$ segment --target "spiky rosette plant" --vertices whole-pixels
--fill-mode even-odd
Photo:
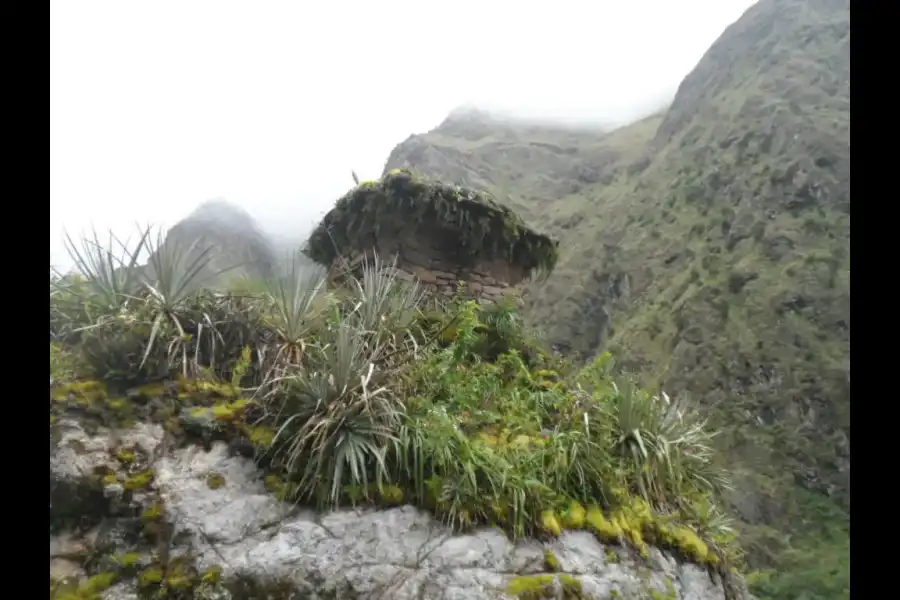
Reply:
[[[286,271],[261,281],[266,310],[265,322],[272,334],[272,343],[263,350],[266,355],[264,362],[267,366],[268,378],[279,377],[288,369],[301,366],[311,335],[319,324],[319,316],[324,311],[326,302],[326,271],[322,266],[308,266],[298,253],[293,253],[288,259]]]
[[[210,270],[210,248],[200,238],[189,243],[167,239],[160,229],[154,239],[152,227],[139,228],[137,241],[122,240],[110,232],[108,241],[102,241],[96,232],[76,243],[71,236],[66,235],[66,248],[74,266],[73,273],[51,280],[51,332],[72,345],[77,345],[96,376],[110,380],[135,381],[145,377],[163,377],[172,365],[178,364],[183,376],[196,369],[196,356],[203,336],[211,336],[208,346],[214,345],[216,336],[222,340],[210,315],[215,312],[197,308],[196,298],[206,292],[204,285],[225,270]],[[147,266],[141,266],[140,261],[148,253]],[[188,348],[193,341],[194,352]]]
[[[294,354],[295,360],[282,363],[282,375],[268,393],[267,408],[279,424],[274,443],[281,449],[275,456],[296,481],[296,498],[331,505],[337,504],[348,485],[366,488],[370,483],[391,481],[385,457],[399,427],[404,409],[402,397],[403,372],[413,363],[417,348],[411,328],[419,296],[378,262],[363,267],[362,273],[338,303],[332,303],[314,339],[303,343],[303,354]],[[306,287],[298,286],[291,306],[298,310],[296,340],[307,330],[299,328],[315,298],[314,291],[319,289],[318,279],[314,277]],[[392,335],[383,334],[388,327]]]

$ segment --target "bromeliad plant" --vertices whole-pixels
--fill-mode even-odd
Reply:
[[[142,284],[139,261],[147,248],[151,229],[140,229],[137,242],[133,244],[128,240],[122,241],[110,231],[107,244],[101,242],[98,233],[94,230],[91,238],[83,238],[79,245],[66,232],[64,242],[65,248],[77,271],[83,279],[84,285],[81,291],[82,298],[102,314],[111,315],[118,313],[137,295]]]
[[[78,244],[66,236],[66,248],[75,267],[74,273],[61,277],[51,277],[51,334],[71,345],[78,345],[96,377],[114,380],[135,381],[148,377],[164,376],[171,364],[178,363],[183,376],[188,376],[191,364],[195,366],[199,339],[205,335],[220,337],[208,311],[202,310],[196,315],[196,300],[211,280],[226,270],[213,270],[211,264],[211,248],[200,239],[188,244],[166,238],[161,230],[153,243],[151,227],[140,229],[137,242],[123,241],[110,233],[108,244],[102,243],[97,233]],[[147,266],[140,266],[141,257],[149,253]],[[195,352],[189,352],[188,345],[196,337]],[[185,316],[192,310],[196,318],[192,320]]]
[[[603,421],[609,425],[616,453],[627,461],[630,482],[641,496],[653,506],[664,508],[678,506],[679,500],[694,492],[707,493],[721,493],[729,487],[727,481],[713,464],[712,441],[715,434],[684,399],[673,401],[663,392],[655,396],[637,387],[632,381],[610,382],[601,393],[601,404],[605,413]]]
[[[281,376],[274,381],[266,397],[266,408],[279,425],[273,442],[278,449],[274,457],[293,477],[297,499],[334,506],[345,496],[347,486],[368,490],[370,485],[393,481],[394,477],[386,462],[387,452],[395,440],[405,409],[403,398],[405,372],[414,364],[418,349],[412,327],[418,297],[390,272],[385,273],[381,262],[364,265],[359,278],[352,278],[349,295],[328,304],[330,308],[312,341],[303,343],[302,353],[293,353],[293,360],[281,362]],[[303,318],[314,304],[318,283],[305,287],[297,286],[293,308],[300,309],[296,320],[295,341],[310,333]],[[391,324],[390,335],[384,334],[386,324]],[[283,344],[290,339],[283,335]]]
[[[188,377],[188,345],[190,341],[183,324],[183,314],[189,302],[209,284],[221,275],[241,265],[232,265],[224,269],[213,269],[212,264],[213,248],[202,238],[198,238],[188,244],[177,238],[167,240],[163,232],[159,230],[156,244],[151,249],[150,259],[147,265],[148,275],[144,279],[144,286],[147,291],[146,302],[151,321],[151,332],[140,367],[144,366],[165,326],[170,325],[177,334],[167,339],[167,354],[170,358],[179,355],[183,376]],[[197,337],[203,336],[204,325],[212,336],[217,334],[210,319],[206,315],[203,322],[197,324]]]
[[[75,273],[63,276],[51,267],[50,287],[51,313],[50,317],[51,335],[58,337],[78,334],[86,330],[103,324],[106,320],[120,315],[135,298],[141,287],[141,275],[138,261],[147,246],[149,230],[141,230],[136,244],[128,240],[123,241],[110,232],[105,244],[95,229],[89,237],[85,236],[80,242],[75,242],[67,232],[64,238],[64,246],[75,267]]]
[[[266,360],[268,372],[267,379],[282,376],[288,368],[301,366],[310,337],[318,324],[318,315],[323,309],[325,297],[326,271],[319,265],[306,265],[298,251],[290,256],[286,272],[263,281],[263,292],[266,303],[266,322],[274,337],[274,349],[271,359]]]

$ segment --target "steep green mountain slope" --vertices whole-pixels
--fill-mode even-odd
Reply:
[[[610,133],[511,123],[474,111],[455,113],[432,132],[407,139],[392,152],[385,169],[410,167],[425,175],[489,189],[534,225],[562,239],[560,265],[550,280],[534,283],[526,290],[529,315],[557,345],[584,354],[610,349],[623,365],[662,385],[670,393],[687,393],[710,408],[709,415],[720,425],[738,485],[732,504],[743,519],[753,567],[777,566],[782,575],[759,585],[765,597],[796,597],[802,587],[809,598],[843,597],[848,571],[850,440],[850,199],[849,0],[762,0],[723,33],[681,85],[671,106],[663,113]]]

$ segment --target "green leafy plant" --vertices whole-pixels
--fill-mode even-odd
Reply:
[[[138,292],[142,283],[142,274],[138,262],[148,246],[151,228],[139,229],[138,241],[133,244],[128,240],[122,241],[110,231],[107,244],[102,243],[98,233],[94,230],[91,238],[84,237],[78,244],[66,232],[64,243],[67,253],[74,264],[77,272],[83,279],[84,286],[70,287],[69,291],[81,291],[81,297],[106,314],[114,314],[121,310],[131,301]]]
[[[311,267],[303,263],[299,254],[291,254],[286,272],[262,281],[262,288],[267,304],[267,324],[274,335],[274,353],[271,363],[271,368],[276,376],[282,372],[285,366],[302,364],[308,338],[316,325],[316,312],[323,309],[321,302],[324,296],[326,277],[325,269],[317,265]]]
[[[144,280],[144,286],[148,292],[146,300],[151,318],[151,332],[140,367],[145,364],[166,324],[171,325],[176,335],[168,336],[167,347],[169,356],[180,355],[183,376],[187,376],[189,365],[187,347],[189,340],[182,322],[182,314],[188,302],[208,284],[220,275],[239,266],[235,265],[222,269],[212,269],[212,248],[202,237],[188,243],[178,239],[167,239],[161,230],[152,248],[147,267],[148,273]],[[202,336],[203,328],[201,323],[196,334]],[[212,330],[212,325],[208,319],[206,325]]]
[[[350,301],[337,304],[318,335],[317,343],[304,344],[304,353],[285,365],[284,373],[268,396],[268,404],[280,424],[274,440],[283,444],[279,458],[296,480],[297,498],[332,505],[338,503],[346,486],[366,486],[390,480],[385,461],[385,454],[399,427],[404,408],[400,394],[403,370],[416,347],[402,329],[389,336],[381,335],[381,328],[370,328],[365,325],[405,322],[404,313],[416,307],[390,301],[397,292],[398,281],[393,273],[381,274],[381,264],[364,265],[360,280],[355,280]],[[291,305],[302,310],[297,320],[298,326],[315,297],[309,290],[319,290],[318,279],[313,286],[295,288],[300,302]],[[306,334],[307,330],[298,328],[296,332]]]

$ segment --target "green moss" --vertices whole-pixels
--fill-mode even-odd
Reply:
[[[623,530],[616,522],[608,520],[601,509],[597,507],[591,507],[586,514],[586,522],[588,527],[601,541],[611,543],[617,543],[621,541],[623,534]]]
[[[181,379],[179,382],[179,392],[191,395],[200,395],[225,398],[236,398],[240,393],[240,389],[232,383],[213,379]]]
[[[142,571],[138,577],[138,582],[141,587],[149,587],[159,585],[163,580],[164,576],[164,572],[162,568],[156,565],[154,565]]]
[[[711,552],[709,546],[690,528],[683,526],[660,526],[657,530],[659,540],[666,545],[676,549],[688,559],[701,564],[708,564],[712,566],[718,564],[719,560],[715,553]]]
[[[243,416],[250,403],[249,400],[242,399],[234,402],[223,403],[208,407],[195,408],[191,411],[191,415],[197,418],[206,418],[208,417],[221,422],[234,422],[240,420]]]
[[[166,579],[166,589],[174,591],[186,591],[192,589],[195,585],[195,575],[189,569],[174,569]]]
[[[147,398],[159,398],[164,396],[167,392],[167,384],[163,383],[154,383],[140,386],[134,390],[134,394]]]
[[[106,402],[106,405],[113,411],[119,413],[130,412],[131,406],[128,400],[123,398],[117,398],[115,399],[111,399]]]
[[[115,584],[119,577],[117,573],[111,572],[97,574],[86,581],[83,588],[89,593],[100,593]]]
[[[553,575],[535,575],[515,577],[510,582],[507,588],[507,593],[523,600],[540,600],[546,598],[556,598],[555,591],[558,584],[562,587],[563,597],[567,600],[577,600],[582,598],[582,588],[581,583],[577,578],[564,574],[555,574]]]
[[[65,586],[55,589],[51,588],[50,600],[100,600],[102,592],[113,586],[119,578],[119,574],[115,572],[104,572],[93,576],[76,587]]]
[[[148,469],[131,476],[126,479],[124,483],[125,488],[131,490],[140,490],[148,488],[152,483],[154,479],[154,474],[152,470]]]
[[[586,524],[586,510],[580,503],[572,501],[569,505],[566,510],[562,515],[562,524],[565,529],[582,529]]]
[[[209,489],[215,490],[221,488],[225,483],[225,478],[221,474],[212,472],[206,475],[206,483]]]
[[[383,485],[379,490],[379,486],[372,486],[370,493],[370,497],[378,497],[384,504],[391,505],[399,505],[403,504],[405,496],[403,489],[395,485]]]
[[[655,589],[650,589],[649,592],[652,600],[677,600],[677,591],[672,581],[667,577],[665,581],[666,585],[666,592],[661,592]]]
[[[197,572],[190,557],[183,556],[170,560],[166,566],[155,564],[142,571],[138,576],[138,584],[145,592],[150,591],[155,593],[157,597],[173,597],[181,598],[204,582]]]
[[[117,555],[113,558],[115,562],[122,567],[127,569],[133,567],[138,564],[142,557],[141,553],[133,552]]]
[[[553,535],[558,536],[562,534],[562,528],[557,515],[553,510],[544,510],[541,516],[541,526],[544,531]]]
[[[73,401],[78,404],[83,405],[90,405],[104,400],[108,398],[108,391],[106,385],[99,381],[89,380],[71,382],[57,387],[53,392],[51,398],[56,402],[66,402]]]
[[[165,515],[165,505],[161,502],[155,502],[146,508],[141,515],[141,519],[145,522],[155,522],[161,520]]]
[[[126,465],[132,464],[137,460],[137,456],[135,452],[131,449],[120,449],[117,453],[116,458],[117,456],[118,461]]]
[[[297,492],[297,485],[288,481],[274,474],[270,474],[265,477],[264,482],[266,487],[269,491],[273,492],[276,498],[282,501],[288,501],[293,499]]]
[[[221,567],[215,566],[206,570],[201,576],[201,581],[206,584],[213,586],[218,585],[221,581],[222,571]]]
[[[276,433],[273,429],[263,426],[257,426],[251,428],[249,431],[249,439],[253,445],[263,449],[269,449],[274,442]]]
[[[561,571],[561,566],[558,559],[554,553],[551,550],[547,549],[544,552],[544,564],[547,571],[555,573]]]
[[[693,562],[714,567],[720,564],[720,558],[698,534],[688,526],[667,523],[664,519],[654,514],[644,500],[632,499],[631,503],[621,507],[608,516],[598,507],[592,507],[587,511],[586,518],[587,528],[595,534],[601,542],[616,543],[626,541],[644,557],[648,555],[648,540],[657,545],[674,550]]]

